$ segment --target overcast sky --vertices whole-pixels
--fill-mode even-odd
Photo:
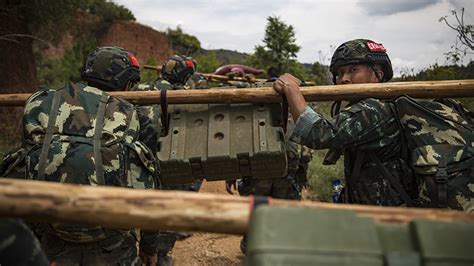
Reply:
[[[413,68],[417,71],[435,63],[446,64],[445,53],[449,51],[456,38],[456,34],[443,23],[438,22],[439,18],[450,14],[451,10],[465,7],[464,24],[474,24],[474,0],[307,0],[291,1],[269,0],[187,0],[113,0],[132,10],[138,22],[162,31],[180,25],[185,32],[196,36],[201,42],[201,46],[206,49],[227,49],[241,52],[252,53],[255,46],[262,43],[267,17],[273,15],[279,16],[286,23],[294,26],[298,45],[302,46],[297,58],[300,62],[311,63],[317,61],[328,64],[334,48],[345,41],[357,38],[367,38],[384,44],[390,56],[396,75],[401,71]],[[463,60],[467,64],[474,56],[470,55]],[[454,22],[454,17],[450,15],[450,21]]]

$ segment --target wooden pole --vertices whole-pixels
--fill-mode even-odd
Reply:
[[[250,198],[204,193],[180,192],[176,191],[138,190],[123,188],[81,186],[48,182],[7,179],[3,177],[0,181],[0,217],[21,217],[33,220],[47,222],[64,222],[97,224],[109,228],[139,228],[151,230],[183,230],[235,234],[242,234],[246,232],[250,215]],[[466,213],[454,211],[430,209],[399,208],[323,203],[306,201],[272,200],[271,205],[281,206],[304,207],[320,209],[335,209],[355,212],[356,215],[373,218],[377,222],[390,222],[405,223],[415,219],[474,222],[474,213]]]
[[[254,77],[233,77],[221,75],[209,74],[204,74],[206,73],[202,74],[207,80],[211,81],[224,82],[239,81],[252,83],[259,82],[264,82],[267,80],[263,79],[258,79]]]
[[[332,86],[318,86],[302,87],[301,90],[304,96],[307,101],[333,101],[344,100],[349,101],[371,97],[383,99],[390,99],[402,95],[408,95],[417,98],[474,97],[474,80],[448,80],[446,81],[429,81],[386,83],[356,84]],[[194,104],[217,103],[257,103],[280,102],[283,98],[275,92],[272,88],[265,88],[231,89],[222,89],[216,88],[204,90],[171,90],[167,91],[168,103],[173,104]],[[160,93],[156,91],[122,91],[118,92],[110,92],[111,95],[123,98],[133,103],[140,104],[152,104],[160,103]],[[0,106],[23,106],[30,94],[0,94]]]
[[[147,69],[159,71],[161,71],[162,67],[163,66],[148,65],[143,65],[142,68]]]

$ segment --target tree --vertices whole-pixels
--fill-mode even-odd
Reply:
[[[263,41],[263,45],[256,45],[254,54],[250,56],[246,61],[247,64],[257,67],[266,69],[272,66],[277,67],[280,73],[285,72],[300,73],[304,73],[304,71],[295,60],[296,56],[301,47],[296,44],[296,39],[293,26],[288,25],[277,16],[271,16],[267,18],[265,34]]]
[[[445,53],[447,57],[452,63],[456,64],[462,61],[462,57],[469,53],[474,53],[474,25],[466,25],[464,21],[464,8],[460,8],[460,16],[456,10],[451,10],[451,15],[453,15],[456,21],[455,24],[448,22],[448,16],[444,16],[439,19],[439,22],[444,22],[448,27],[457,32],[457,38],[455,43],[451,47],[452,51]],[[461,47],[459,47],[459,42],[461,43]],[[470,50],[471,52],[467,51]]]
[[[204,54],[202,53],[198,54],[195,58],[197,63],[197,68],[198,72],[203,73],[211,73],[215,71],[221,64],[218,59],[216,53],[217,52],[211,51]]]
[[[191,56],[200,51],[201,47],[200,41],[194,36],[184,33],[180,26],[176,26],[178,27],[174,30],[168,28],[166,35],[170,39],[173,49],[179,53],[183,55]]]

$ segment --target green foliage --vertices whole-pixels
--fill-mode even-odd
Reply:
[[[37,70],[39,82],[52,88],[62,87],[67,81],[76,82],[80,81],[80,69],[88,53],[97,48],[96,36],[99,31],[106,28],[115,20],[136,20],[131,11],[124,7],[105,0],[87,0],[85,1],[51,1],[34,1],[35,4],[46,2],[50,4],[48,7],[38,6],[38,10],[34,12],[34,17],[44,18],[34,27],[38,27],[39,35],[43,38],[49,41],[57,41],[66,31],[73,36],[75,43],[71,49],[66,50],[62,58],[52,58],[42,52],[45,47],[41,45],[35,45],[34,48],[37,64]],[[99,21],[88,24],[83,21],[76,20],[76,13],[79,11],[86,12],[100,17]]]
[[[394,81],[418,81],[441,80],[470,79],[474,79],[474,61],[471,61],[468,65],[464,66],[455,65],[445,66],[439,66],[437,63],[423,70],[418,73],[402,73],[402,76],[399,78],[395,78]],[[466,107],[470,110],[474,110],[474,98],[463,98],[458,100]]]
[[[183,55],[191,56],[200,51],[201,47],[200,41],[194,36],[187,34],[183,32],[179,25],[175,30],[168,28],[166,34],[169,39],[170,40],[174,50]]]
[[[219,61],[215,52],[214,51],[210,51],[205,54],[199,53],[195,58],[195,59],[197,63],[197,71],[201,73],[211,73],[215,71],[220,65],[221,67],[221,62]]]
[[[136,20],[132,12],[124,6],[109,1],[103,0],[88,0],[83,2],[82,10],[88,10],[92,14],[96,15],[102,18],[106,22],[112,22],[115,20],[132,21]]]
[[[61,87],[68,82],[78,82],[81,80],[80,76],[80,72],[84,59],[90,51],[94,50],[96,46],[96,43],[94,39],[83,39],[77,41],[73,48],[67,50],[62,58],[50,58],[43,56],[40,57],[37,62],[38,72],[38,76],[40,83],[46,85],[51,88],[57,88]]]
[[[140,83],[152,82],[157,80],[159,76],[156,70],[151,69],[147,69],[141,68],[140,71]],[[145,65],[151,65],[155,66],[158,65],[158,64],[155,58],[149,58],[145,61]]]
[[[267,22],[264,39],[263,40],[263,45],[257,45],[253,54],[246,59],[246,64],[260,68],[267,69],[272,66],[278,68],[280,73],[288,72],[293,73],[300,78],[304,79],[306,77],[303,68],[295,61],[296,55],[300,48],[296,43],[296,39],[293,26],[285,24],[278,16],[271,16],[267,18]]]
[[[314,81],[317,85],[328,85],[332,84],[332,82],[330,78],[331,75],[329,71],[329,67],[318,62],[315,62],[311,67],[310,80]]]
[[[400,78],[392,79],[395,81],[417,81],[440,80],[467,79],[474,79],[474,61],[471,61],[468,65],[464,66],[455,65],[445,66],[441,66],[437,64],[432,65],[426,69],[422,70],[417,73],[407,73],[407,71],[403,72]]]

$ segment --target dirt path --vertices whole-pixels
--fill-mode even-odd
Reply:
[[[191,237],[177,242],[171,254],[174,260],[174,265],[178,266],[199,265],[244,265],[244,257],[240,250],[239,246],[241,237],[237,236],[220,234],[204,233],[194,233]],[[221,194],[228,194],[225,190],[225,184],[222,180],[217,182],[204,182],[201,189],[202,192]]]

